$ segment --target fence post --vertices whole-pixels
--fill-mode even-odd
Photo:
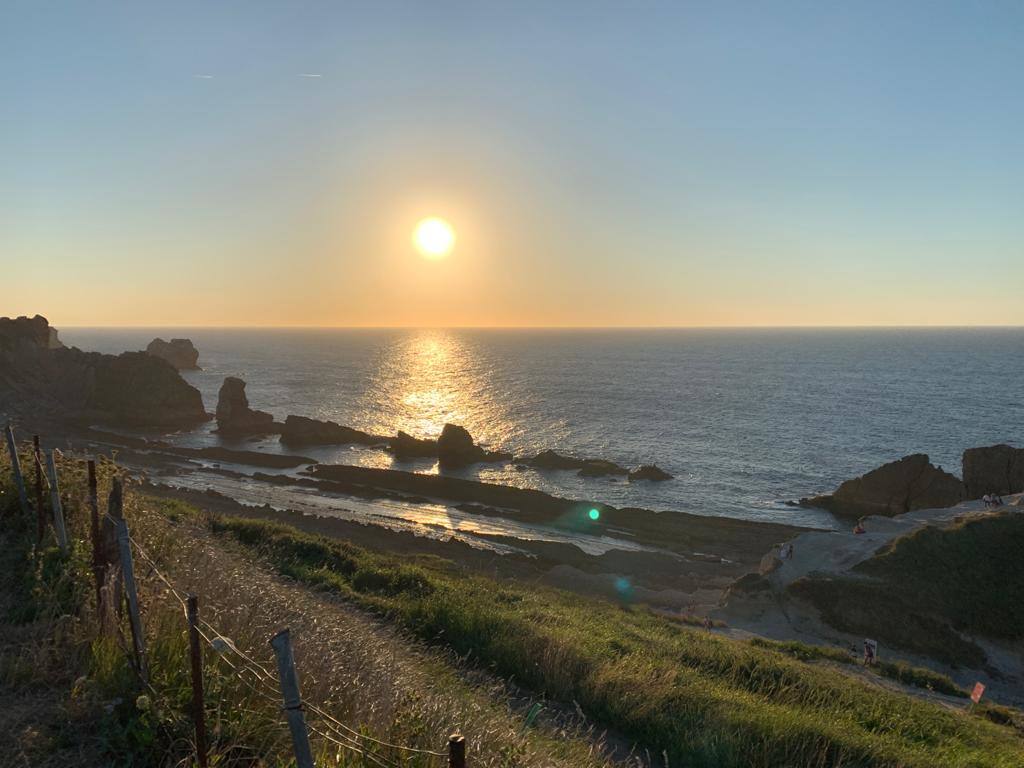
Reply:
[[[40,454],[40,439],[38,435],[33,435],[33,452],[35,464],[35,500],[37,516],[37,546],[41,545],[45,535],[46,525],[45,514],[43,508],[42,477],[42,466]]]
[[[61,550],[66,553],[69,547],[67,533],[64,520],[57,472],[53,450],[48,450],[46,454],[46,469],[50,486],[51,504],[53,515],[54,530]]]
[[[465,743],[465,737],[458,733],[455,733],[449,736],[449,768],[466,768]]]
[[[130,537],[126,521],[122,517],[117,524],[117,538],[120,550],[120,559],[124,582],[124,590],[128,606],[129,618],[136,664],[143,681],[148,682],[148,672],[146,666],[144,637],[143,633],[133,566]]]
[[[192,686],[193,697],[192,702],[198,768],[208,768],[207,753],[201,650],[198,628],[198,600],[194,594],[189,594],[187,600],[187,618],[189,630]]]
[[[101,591],[104,579],[104,569],[101,554],[100,528],[98,504],[98,497],[96,467],[95,461],[90,459],[87,463],[88,485],[88,503],[90,510],[90,518],[92,545],[92,563],[95,582],[96,600],[96,608],[98,616],[103,616]]]
[[[315,768],[302,706],[300,690],[290,640],[290,631],[286,628],[273,636],[269,642],[275,653],[285,710],[292,738],[297,768]]]
[[[18,492],[20,504],[23,512],[27,517],[30,510],[23,476],[15,438],[12,427],[9,423],[5,429],[6,440],[11,459],[12,471]]]

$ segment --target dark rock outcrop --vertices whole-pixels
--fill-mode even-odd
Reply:
[[[447,467],[458,467],[480,462],[493,462],[509,460],[512,454],[495,451],[489,451],[477,446],[469,432],[463,427],[451,424],[445,424],[436,444],[438,458],[441,465]]]
[[[190,426],[208,419],[199,391],[190,385],[166,362],[141,352],[125,353],[118,356],[87,352],[62,346],[45,318],[38,315],[32,318],[0,318],[0,407],[12,413],[47,416],[56,420],[83,421],[100,421],[140,427],[177,428]]]
[[[432,458],[437,457],[437,441],[433,440],[416,438],[402,431],[398,431],[397,435],[388,440],[388,450],[400,458]]]
[[[663,470],[655,464],[649,465],[642,465],[629,472],[628,477],[629,482],[640,481],[638,480],[663,481],[673,479],[673,475]]]
[[[354,443],[369,445],[377,445],[386,442],[386,438],[369,434],[331,421],[323,421],[295,415],[288,415],[281,430],[280,442],[293,445],[330,445]]]
[[[965,451],[962,458],[963,475],[967,498],[976,499],[988,494],[994,493],[999,495],[1024,492],[1024,449],[1002,444],[992,446],[972,448]]]
[[[198,361],[199,353],[190,339],[173,339],[168,343],[159,337],[150,342],[146,349],[148,354],[165,360],[178,370],[199,370]]]
[[[271,414],[250,408],[245,391],[246,384],[242,379],[235,377],[226,377],[219,391],[216,418],[218,426],[217,432],[231,435],[264,434],[280,431],[281,425],[275,423]]]
[[[801,499],[801,506],[824,508],[836,514],[853,516],[874,515],[892,516],[919,509],[941,508],[953,506],[965,498],[964,485],[958,478],[932,465],[926,454],[914,454],[881,466],[860,477],[846,481],[832,494]]]
[[[627,469],[613,462],[600,459],[581,459],[562,455],[552,450],[545,450],[531,458],[517,459],[517,463],[539,469],[550,470],[578,470],[577,474],[582,477],[599,477],[609,475],[628,475]]]
[[[445,424],[437,440],[416,438],[402,431],[388,441],[388,450],[400,458],[437,458],[441,467],[454,468],[465,466],[472,463],[505,461],[511,459],[511,454],[497,451],[489,451],[476,445],[470,433],[463,427],[451,424]]]

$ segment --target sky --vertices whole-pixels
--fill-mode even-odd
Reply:
[[[55,325],[545,326],[1024,325],[1024,2],[727,2],[337,2],[61,2],[4,0],[0,10],[0,315],[44,313]],[[416,252],[410,236],[417,221],[430,215],[450,221],[458,237],[449,257],[429,261]]]

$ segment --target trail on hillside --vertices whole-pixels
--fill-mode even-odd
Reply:
[[[154,512],[139,512],[137,524],[161,569],[179,590],[198,595],[203,617],[245,652],[274,670],[267,639],[284,627],[290,628],[304,698],[351,726],[385,734],[396,718],[415,716],[426,733],[445,734],[458,731],[466,735],[472,764],[482,766],[546,765],[555,766],[647,765],[618,742],[590,726],[579,712],[528,697],[497,678],[472,668],[472,662],[420,644],[377,618],[339,599],[282,577],[205,528],[185,522],[171,523]],[[173,599],[156,576],[142,568],[143,579],[155,598]],[[533,744],[536,733],[558,745],[556,755]],[[528,728],[524,725],[528,710],[536,703],[544,707]]]

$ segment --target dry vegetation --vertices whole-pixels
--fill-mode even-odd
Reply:
[[[1012,727],[870,685],[829,665],[806,663],[794,649],[757,646],[725,639],[660,618],[641,608],[625,609],[554,590],[468,575],[439,559],[400,560],[279,525],[207,514],[185,504],[130,494],[126,514],[136,539],[176,586],[200,595],[204,617],[243,651],[269,662],[268,637],[285,624],[292,628],[305,697],[370,738],[437,751],[456,727],[469,735],[473,766],[599,766],[612,764],[588,724],[612,726],[619,737],[644,745],[639,762],[658,766],[1017,766],[1024,762],[1024,742]],[[37,622],[67,660],[44,679],[24,648],[5,651],[0,679],[6,693],[50,686],[62,715],[35,740],[19,729],[20,747],[46,757],[73,744],[118,765],[179,765],[189,761],[188,682],[182,608],[149,567],[139,564],[154,690],[140,689],[118,644],[95,639],[81,510],[75,508],[81,485],[74,462],[63,463],[77,543],[70,557],[34,549],[26,520],[5,527],[3,549],[22,558],[21,577],[3,585],[10,596],[7,627]],[[277,704],[241,681],[227,663],[241,663],[237,654],[207,655],[207,710],[219,765],[285,764],[290,747]],[[316,738],[320,764],[348,766],[373,763]],[[363,740],[385,760],[398,763],[406,754]],[[8,487],[0,500],[13,524],[21,518]],[[546,705],[534,720],[530,698],[501,681],[513,681]],[[413,754],[404,766],[438,765],[435,756]],[[311,712],[310,721],[318,730],[329,727]]]

